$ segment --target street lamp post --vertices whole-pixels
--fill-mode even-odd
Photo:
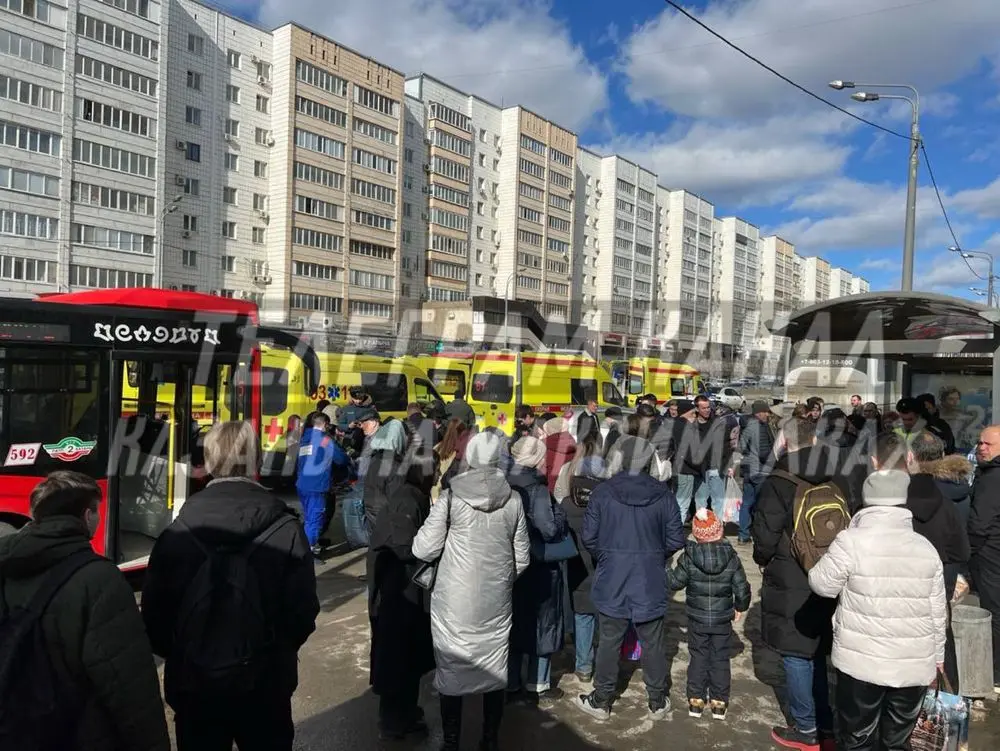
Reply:
[[[511,285],[515,278],[516,274],[516,270],[509,275],[505,284],[504,307],[504,348],[509,350],[509,309],[510,289]]]
[[[967,260],[972,259],[979,259],[986,260],[988,264],[987,289],[985,294],[988,306],[993,308],[995,296],[995,289],[994,258],[992,254],[979,251],[966,251],[956,246],[951,246],[948,251],[959,253],[961,257]]]
[[[852,99],[861,102],[874,102],[882,100],[900,100],[908,102],[911,107],[911,119],[907,190],[901,287],[902,291],[912,291],[913,278],[917,188],[919,169],[919,151],[921,140],[919,125],[919,93],[913,86],[901,84],[863,84],[850,81],[834,80],[829,85],[832,89],[841,90],[862,87],[869,89],[905,89],[912,92],[912,97],[900,95],[882,94],[860,91],[852,94]]]
[[[179,203],[184,199],[184,194],[177,194],[170,202],[167,206],[163,208],[158,217],[157,232],[158,253],[156,260],[153,286],[158,288],[162,286],[165,261],[165,220],[167,215],[173,213],[179,208]]]

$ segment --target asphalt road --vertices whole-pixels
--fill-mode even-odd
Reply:
[[[516,704],[508,707],[501,736],[503,747],[512,751],[661,751],[665,746],[675,751],[703,751],[708,748],[760,751],[776,748],[769,739],[770,726],[783,722],[781,706],[782,669],[779,658],[760,642],[759,571],[750,559],[750,548],[739,549],[754,591],[754,603],[746,619],[735,627],[733,669],[733,696],[730,714],[725,722],[690,719],[682,709],[687,661],[686,626],[680,593],[668,614],[668,655],[672,664],[672,698],[675,708],[670,719],[656,724],[645,718],[645,695],[640,672],[631,665],[623,665],[622,681],[628,684],[608,723],[599,723],[569,705],[570,696],[587,691],[573,674],[570,656],[562,655],[554,663],[553,678],[567,694],[550,712]],[[432,726],[429,738],[402,743],[381,743],[376,730],[377,698],[370,693],[368,683],[369,628],[367,618],[364,551],[340,555],[332,547],[317,572],[322,609],[315,632],[300,653],[300,685],[293,702],[297,731],[295,748],[300,751],[400,749],[418,751],[436,749],[440,742],[440,723],[430,674],[425,678],[420,699]],[[1000,713],[995,702],[990,702],[986,711],[975,713],[970,739],[970,749],[1000,748]],[[476,748],[481,714],[476,702],[468,701],[462,749]],[[334,542],[343,539],[337,521],[329,531]]]

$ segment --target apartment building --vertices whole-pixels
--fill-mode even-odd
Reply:
[[[831,281],[831,264],[824,259],[815,256],[807,257],[798,256],[800,287],[799,297],[803,306],[807,306],[830,299]]]
[[[619,337],[629,337],[629,346],[639,346],[642,338],[653,337],[653,298],[656,279],[654,250],[656,246],[656,175],[616,155],[604,157],[580,148],[577,157],[577,218],[574,244],[579,250],[580,267],[576,274],[578,284],[575,296],[580,306],[580,321],[593,330]]]
[[[672,190],[657,185],[657,295],[655,303],[655,336],[676,342],[681,348],[688,348],[708,340],[712,322],[717,316],[718,295],[714,295],[716,274],[714,206],[705,199],[684,190]]]
[[[718,290],[718,314],[713,323],[713,334],[712,341],[735,346],[745,350],[756,349],[761,345],[760,314],[760,266],[759,229],[745,220],[737,217],[727,217],[715,220],[716,234],[721,238],[717,246],[716,263],[720,271],[716,286]]]
[[[863,278],[855,275],[853,275],[851,281],[851,294],[864,294],[870,292],[870,283]]]
[[[799,277],[800,267],[794,245],[780,237],[772,235],[762,238],[760,242],[760,314],[763,327],[763,349],[767,354],[768,364],[767,373],[779,364],[787,339],[770,336],[766,329],[767,325],[776,318],[793,312],[801,306],[800,293],[801,282]]]

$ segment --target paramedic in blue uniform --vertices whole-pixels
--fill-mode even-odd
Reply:
[[[299,446],[296,487],[303,512],[304,525],[307,538],[314,555],[321,553],[319,541],[326,519],[327,495],[331,487],[331,476],[335,469],[348,471],[351,463],[347,454],[329,434],[329,419],[324,413],[313,413],[310,417],[310,423],[305,429]]]

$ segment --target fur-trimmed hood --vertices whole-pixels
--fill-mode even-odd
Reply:
[[[973,466],[965,457],[958,455],[949,455],[939,460],[921,464],[921,472],[932,475],[935,480],[949,482],[967,484]]]

